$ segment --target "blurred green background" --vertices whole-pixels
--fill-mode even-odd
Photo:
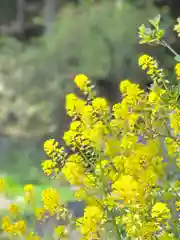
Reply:
[[[0,174],[6,177],[11,187],[9,196],[22,195],[24,183],[33,183],[40,189],[51,184],[43,175],[41,171],[41,163],[46,157],[43,152],[43,141],[49,138],[61,139],[63,133],[68,127],[69,120],[65,113],[64,104],[65,94],[72,91],[78,92],[72,81],[74,74],[83,73],[91,77],[100,95],[105,97],[112,103],[119,100],[118,85],[120,81],[127,78],[139,83],[143,88],[146,84],[148,78],[142,73],[137,64],[137,59],[140,54],[149,53],[156,57],[160,62],[162,67],[166,68],[172,82],[174,77],[173,68],[173,56],[165,49],[158,47],[142,46],[138,44],[137,34],[138,28],[142,23],[147,24],[149,19],[160,13],[162,17],[162,26],[166,31],[166,41],[180,53],[180,45],[174,33],[172,27],[180,13],[180,0],[173,1],[159,0],[61,0],[0,0],[0,6]],[[65,200],[72,199],[72,193],[64,183],[60,183],[59,188]]]

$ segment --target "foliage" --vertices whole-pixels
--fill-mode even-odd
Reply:
[[[46,175],[54,179],[59,179],[62,172],[71,185],[80,187],[75,194],[76,199],[85,200],[87,205],[83,216],[77,219],[72,219],[67,210],[63,205],[56,189],[48,188],[43,191],[41,196],[42,208],[37,208],[35,204],[35,198],[33,184],[26,185],[24,189],[25,202],[35,210],[36,219],[44,221],[46,213],[69,222],[70,226],[74,225],[80,232],[83,239],[129,239],[180,239],[180,220],[179,216],[180,192],[179,172],[180,168],[180,110],[178,101],[179,95],[172,95],[172,90],[163,69],[159,68],[158,62],[151,56],[145,54],[139,57],[139,65],[154,82],[147,94],[138,85],[125,80],[120,83],[120,91],[123,97],[121,102],[114,104],[111,110],[105,98],[97,97],[91,82],[87,76],[82,74],[77,75],[74,81],[78,87],[85,94],[85,99],[81,99],[76,95],[71,93],[66,96],[66,107],[67,113],[72,119],[69,130],[65,132],[63,138],[67,146],[72,149],[73,154],[67,154],[66,149],[53,139],[47,140],[43,146],[48,158],[42,165],[43,170]],[[27,230],[26,224],[19,214],[19,206],[11,205],[9,209],[10,216],[4,216],[2,226],[4,231],[10,235],[20,236],[29,239],[40,239],[36,234]],[[68,231],[63,225],[55,226],[54,238],[58,239],[68,235]],[[179,62],[175,68],[177,76],[177,87],[179,83]],[[5,184],[2,179],[2,189]]]
[[[137,28],[142,22],[156,14],[157,10],[150,3],[146,9],[138,9],[133,6],[120,1],[118,3],[105,1],[99,4],[87,5],[80,4],[79,7],[69,6],[62,9],[56,19],[52,32],[37,41],[33,40],[31,45],[26,45],[12,39],[2,39],[1,44],[0,66],[1,98],[1,131],[11,135],[20,136],[41,136],[48,133],[52,134],[57,131],[63,131],[66,120],[63,110],[64,102],[64,97],[66,93],[73,90],[73,86],[70,75],[75,75],[81,72],[93,77],[106,77],[111,73],[112,77],[109,81],[118,81],[128,75],[143,85],[146,84],[141,80],[145,78],[140,72],[136,63],[134,60],[142,50],[135,44]],[[164,59],[164,49],[156,49],[157,55]],[[169,19],[165,17],[165,27],[167,28],[170,23]],[[128,71],[131,66],[131,72]]]

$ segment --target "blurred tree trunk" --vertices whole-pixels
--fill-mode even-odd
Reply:
[[[52,28],[52,24],[55,17],[56,12],[57,0],[44,0],[44,14],[45,26],[46,30],[45,30],[47,33],[51,31]]]
[[[24,0],[17,0],[17,17],[16,17],[19,28],[19,31],[22,35],[24,32],[24,24],[25,23],[24,19],[25,21],[24,16],[24,4],[25,4]]]

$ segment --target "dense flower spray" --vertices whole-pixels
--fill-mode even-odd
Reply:
[[[36,218],[40,220],[44,219],[47,212],[52,216],[70,220],[72,225],[80,232],[82,240],[120,239],[151,240],[157,239],[164,240],[175,240],[180,239],[180,182],[179,178],[180,162],[180,108],[177,100],[178,94],[174,94],[170,88],[164,72],[159,66],[158,62],[150,56],[145,54],[139,58],[138,64],[154,82],[148,94],[137,85],[128,80],[121,81],[119,87],[122,99],[111,107],[104,98],[97,97],[90,79],[82,73],[75,77],[74,82],[84,94],[84,100],[72,93],[66,96],[66,107],[67,113],[72,119],[69,129],[63,136],[66,146],[71,149],[71,154],[67,154],[64,147],[60,146],[55,139],[49,139],[44,144],[44,150],[49,158],[42,163],[43,172],[49,177],[58,179],[61,172],[70,184],[78,187],[75,193],[76,200],[83,200],[87,203],[83,216],[78,219],[73,219],[61,202],[56,190],[51,188],[44,190],[42,194],[42,208],[35,208]],[[12,222],[7,215],[3,220],[2,226],[5,232],[11,234],[25,235],[27,239],[39,239],[34,233],[28,232],[25,222],[21,220]],[[158,27],[159,17],[150,22],[155,27],[151,34],[146,32],[145,25],[141,26],[139,35],[142,43],[158,44],[162,43],[163,31]],[[25,189],[25,198],[27,205],[31,203],[34,197],[33,185],[27,185]],[[55,238],[68,237],[68,230],[63,226],[55,226]],[[19,214],[19,208],[12,204],[8,209],[13,218]],[[180,69],[179,62],[175,67],[175,72],[179,83]],[[179,24],[174,28],[179,32]]]

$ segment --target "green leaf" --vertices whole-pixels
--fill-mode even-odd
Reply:
[[[180,55],[176,55],[174,59],[178,62],[180,62]]]
[[[161,16],[159,15],[161,14],[157,15],[154,19],[150,20],[149,21],[150,24],[157,30],[158,30],[160,22]]]

